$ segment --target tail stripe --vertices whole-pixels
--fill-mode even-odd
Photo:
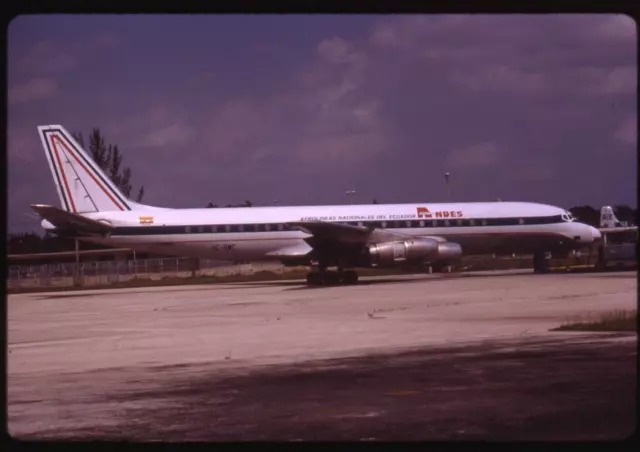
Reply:
[[[56,139],[57,143],[61,144],[74,158],[80,165],[91,177],[96,184],[120,210],[131,210],[131,208],[118,191],[112,188],[108,182],[104,178],[96,168],[95,162],[89,161],[82,151],[75,146],[73,141],[63,129],[59,128],[50,128],[42,131],[45,137],[48,135]],[[54,143],[52,139],[52,145],[57,149]],[[87,167],[91,169],[90,172]]]
[[[66,193],[68,193],[68,198],[71,205],[71,212],[77,212],[69,187],[66,175],[64,169],[60,160],[58,149],[54,141],[55,136],[50,136],[51,144],[59,167],[61,172],[64,184],[64,188],[66,189]]]
[[[52,142],[57,153],[57,148],[55,145],[54,139],[68,151],[80,165],[89,175],[98,186],[109,198],[120,210],[125,210],[123,206],[117,201],[114,198],[109,191],[110,190],[105,189],[104,185],[99,182],[94,175],[94,171],[90,171],[77,156],[60,137],[56,135],[52,135]],[[65,180],[66,183],[66,177]]]
[[[99,178],[105,186],[109,187],[109,183],[101,176],[99,171],[95,171],[95,166],[96,166],[95,162],[88,160],[73,144],[73,142],[63,129],[55,129],[61,136],[65,138],[67,143],[72,146],[75,151],[76,161],[78,156],[84,161],[87,166],[94,170],[91,174],[93,174]],[[116,190],[111,189],[113,190],[109,190],[118,200],[125,208],[120,210],[131,210],[130,206],[127,204],[126,199],[122,197],[120,193]],[[106,189],[99,184],[103,190],[107,193]],[[68,146],[64,146],[68,149]],[[95,182],[95,176],[94,179]]]
[[[63,184],[62,184],[61,180],[62,167],[59,163],[56,166],[50,143],[47,137],[45,132],[44,135],[44,142],[46,146],[46,149],[48,156],[52,163],[51,167],[52,167],[56,180],[56,181],[62,196],[61,197],[64,203],[66,211],[71,211],[69,204],[70,199],[71,201],[71,196],[67,194],[68,192],[68,186],[67,189],[67,193],[65,193]],[[66,183],[66,177],[65,179],[65,185]],[[75,211],[75,208],[72,210]],[[64,177],[63,173],[62,177]]]

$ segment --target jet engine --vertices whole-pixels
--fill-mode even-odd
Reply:
[[[451,261],[457,260],[461,257],[462,253],[461,247],[455,243],[424,238],[426,239],[411,239],[403,241],[378,243],[369,247],[369,256],[371,263],[375,266],[387,266],[395,264],[408,263]]]

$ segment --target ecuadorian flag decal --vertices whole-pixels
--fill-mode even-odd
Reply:
[[[142,224],[153,224],[154,220],[154,217],[152,216],[140,216],[139,219],[139,223]]]

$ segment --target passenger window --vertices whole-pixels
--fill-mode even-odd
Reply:
[[[423,228],[424,226],[425,228],[425,222],[422,220],[420,220],[419,223],[419,227]]]
[[[188,233],[192,232],[191,231],[191,227],[190,226],[186,226],[185,228],[185,232]]]
[[[385,228],[387,227],[387,223],[388,222],[384,221],[382,222],[381,223],[381,228]]]
[[[216,233],[217,231],[217,226],[211,226],[211,231],[212,233]]]
[[[270,231],[270,229],[271,229],[269,224],[265,224],[265,231]]]
[[[411,221],[406,221],[406,226],[407,228],[411,228],[412,226]]]
[[[444,220],[444,226],[447,227],[451,224],[450,223],[449,220]]]
[[[488,224],[487,220],[482,220],[482,225],[485,226]]]
[[[231,232],[231,227],[230,225],[226,225],[225,227],[225,231],[228,233],[229,232]]]
[[[459,226],[463,226],[463,220],[457,220],[458,227]]]
[[[472,218],[470,221],[469,219],[469,224],[470,226],[474,226],[475,224],[475,222]]]
[[[524,220],[525,219],[519,219],[519,224],[522,225],[525,223]]]
[[[360,227],[364,226],[363,225],[363,222],[361,221],[360,221],[356,224]]]
[[[283,226],[282,224],[278,224],[278,231],[283,231]]]
[[[244,226],[242,225],[238,225],[237,228],[238,232],[243,232],[244,230]]]

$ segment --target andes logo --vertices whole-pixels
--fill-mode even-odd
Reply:
[[[422,207],[418,207],[417,212],[418,218],[459,218],[463,217],[462,211],[437,211],[431,212],[428,208]]]

